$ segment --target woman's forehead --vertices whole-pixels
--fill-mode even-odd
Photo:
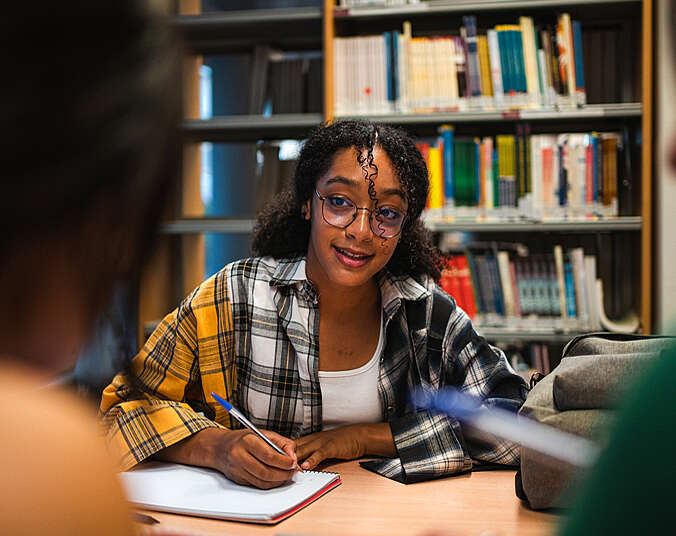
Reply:
[[[359,152],[353,147],[339,150],[335,155],[331,165],[325,176],[320,178],[319,184],[330,182],[336,177],[346,178],[356,186],[368,186],[368,181],[365,180],[367,172],[378,190],[383,190],[403,189],[395,169],[390,159],[385,151],[376,146],[372,152],[372,161],[369,157],[367,149]]]

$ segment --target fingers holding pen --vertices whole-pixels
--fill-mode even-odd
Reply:
[[[259,437],[247,430],[224,430],[215,453],[218,468],[228,478],[237,483],[256,486],[262,489],[268,489],[279,486],[289,481],[296,472],[295,450],[293,458],[276,452]],[[287,448],[293,447],[291,440],[282,441],[282,436],[274,437],[267,436],[276,444],[281,441]]]

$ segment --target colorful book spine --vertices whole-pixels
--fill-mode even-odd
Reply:
[[[572,318],[577,317],[575,285],[572,266],[570,262],[564,262],[564,279],[566,299],[567,317]]]
[[[501,56],[497,32],[494,30],[488,30],[487,35],[488,49],[490,65],[491,82],[494,98],[495,106],[499,109],[504,108],[504,94]]]
[[[493,89],[491,77],[491,69],[487,36],[483,35],[477,36],[477,42],[478,48],[482,95],[485,97],[493,97]]]
[[[573,45],[573,54],[575,66],[576,97],[578,106],[582,106],[586,104],[586,95],[584,73],[582,37],[582,32],[581,23],[578,21],[572,21]]]
[[[454,132],[452,127],[448,125],[443,125],[439,128],[443,145],[443,167],[444,189],[444,206],[451,208],[455,206],[455,199],[454,195],[455,189],[454,160]]]
[[[464,16],[463,21],[466,37],[465,42],[467,53],[467,65],[468,79],[469,95],[473,97],[477,97],[482,95],[481,78],[478,49],[476,20],[476,16]]]
[[[442,157],[442,149],[438,147],[429,147],[428,151],[429,171],[429,209],[443,208],[444,204],[444,191]]]

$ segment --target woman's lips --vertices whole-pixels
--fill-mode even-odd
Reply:
[[[373,255],[369,255],[357,252],[353,250],[345,248],[345,249],[333,246],[334,251],[338,260],[347,267],[354,268],[358,268],[363,266],[369,262],[372,259]]]

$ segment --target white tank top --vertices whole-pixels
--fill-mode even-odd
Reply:
[[[384,343],[383,324],[381,316],[379,340],[373,356],[367,363],[356,369],[337,371],[318,371],[322,398],[323,431],[341,426],[350,424],[380,422],[383,420],[383,409],[378,391],[379,363],[383,351]]]

